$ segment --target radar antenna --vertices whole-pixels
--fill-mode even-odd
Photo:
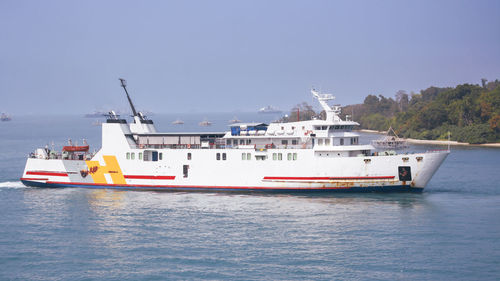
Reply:
[[[124,89],[126,93],[127,98],[130,104],[133,114],[134,117],[138,115],[133,104],[126,88],[126,80],[122,78],[119,78],[121,85]]]
[[[335,98],[333,95],[329,94],[322,94],[318,91],[314,89],[310,89],[312,94],[316,98],[325,112],[326,114],[326,120],[332,122],[336,122],[341,121],[339,115],[341,111],[340,106],[336,105],[332,106],[328,105],[327,101],[334,100]]]

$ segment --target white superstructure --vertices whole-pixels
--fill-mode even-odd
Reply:
[[[56,153],[47,149],[38,149],[27,161],[22,180],[25,185],[47,187],[66,187],[71,186],[134,189],[177,190],[198,189],[219,190],[315,191],[421,191],[447,156],[450,151],[397,155],[393,153],[376,154],[373,146],[360,144],[359,135],[352,130],[359,123],[340,119],[340,106],[329,106],[327,102],[335,98],[331,95],[323,95],[312,89],[313,94],[326,112],[326,120],[314,120],[284,123],[241,123],[231,124],[230,131],[223,133],[157,133],[154,123],[135,111],[129,97],[134,114],[134,122],[128,123],[112,112],[106,123],[102,124],[102,148],[95,154],[88,154],[88,147],[65,147],[62,153]],[[126,89],[123,80],[121,85]]]

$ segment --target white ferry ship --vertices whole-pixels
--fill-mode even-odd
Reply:
[[[281,110],[276,108],[272,106],[266,106],[259,109],[258,113],[260,113],[267,114],[265,113],[279,114],[283,112]]]
[[[221,133],[161,133],[157,131],[152,120],[146,119],[142,113],[136,111],[127,91],[125,81],[121,81],[133,112],[133,122],[129,123],[112,112],[102,126],[102,148],[95,153],[89,153],[89,146],[64,146],[62,152],[51,151],[47,148],[39,148],[28,158],[21,181],[27,186],[44,187],[72,187],[147,190],[196,190],[306,192],[320,191],[385,192],[421,192],[449,153],[449,150],[410,154],[377,154],[371,144],[360,144],[358,134],[352,130],[360,124],[353,121],[340,119],[340,106],[329,106],[327,102],[335,98],[331,95],[311,91],[326,113],[326,120],[314,120],[285,123],[239,123],[230,125],[230,131]]]

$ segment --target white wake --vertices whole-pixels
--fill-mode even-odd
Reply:
[[[0,188],[25,188],[27,187],[23,185],[21,181],[7,181],[5,182],[0,182]]]

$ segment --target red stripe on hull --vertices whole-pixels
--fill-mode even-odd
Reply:
[[[320,190],[335,189],[349,189],[352,187],[325,187],[315,188],[293,187],[280,188],[278,187],[268,187],[246,186],[213,186],[181,185],[156,185],[118,184],[108,184],[86,183],[64,182],[51,181],[47,181],[46,184],[53,184],[83,186],[95,186],[112,187],[116,187],[135,188],[133,187],[142,188],[188,188],[211,189],[228,189],[257,190],[255,189],[264,190],[281,190],[279,189],[290,190],[294,189],[297,190],[315,190],[322,189]]]
[[[175,178],[175,176],[156,176],[138,175],[125,175],[123,176],[127,179],[143,179],[160,180],[174,180]]]
[[[264,180],[367,180],[386,179],[393,179],[396,177],[394,176],[369,176],[365,177],[264,177]]]
[[[20,180],[35,180],[39,181],[37,180],[42,180],[43,182],[43,180],[47,181],[49,179],[47,178],[20,178]]]
[[[36,175],[53,176],[68,176],[68,173],[64,172],[54,172],[36,171],[29,171],[25,174],[30,175]]]

